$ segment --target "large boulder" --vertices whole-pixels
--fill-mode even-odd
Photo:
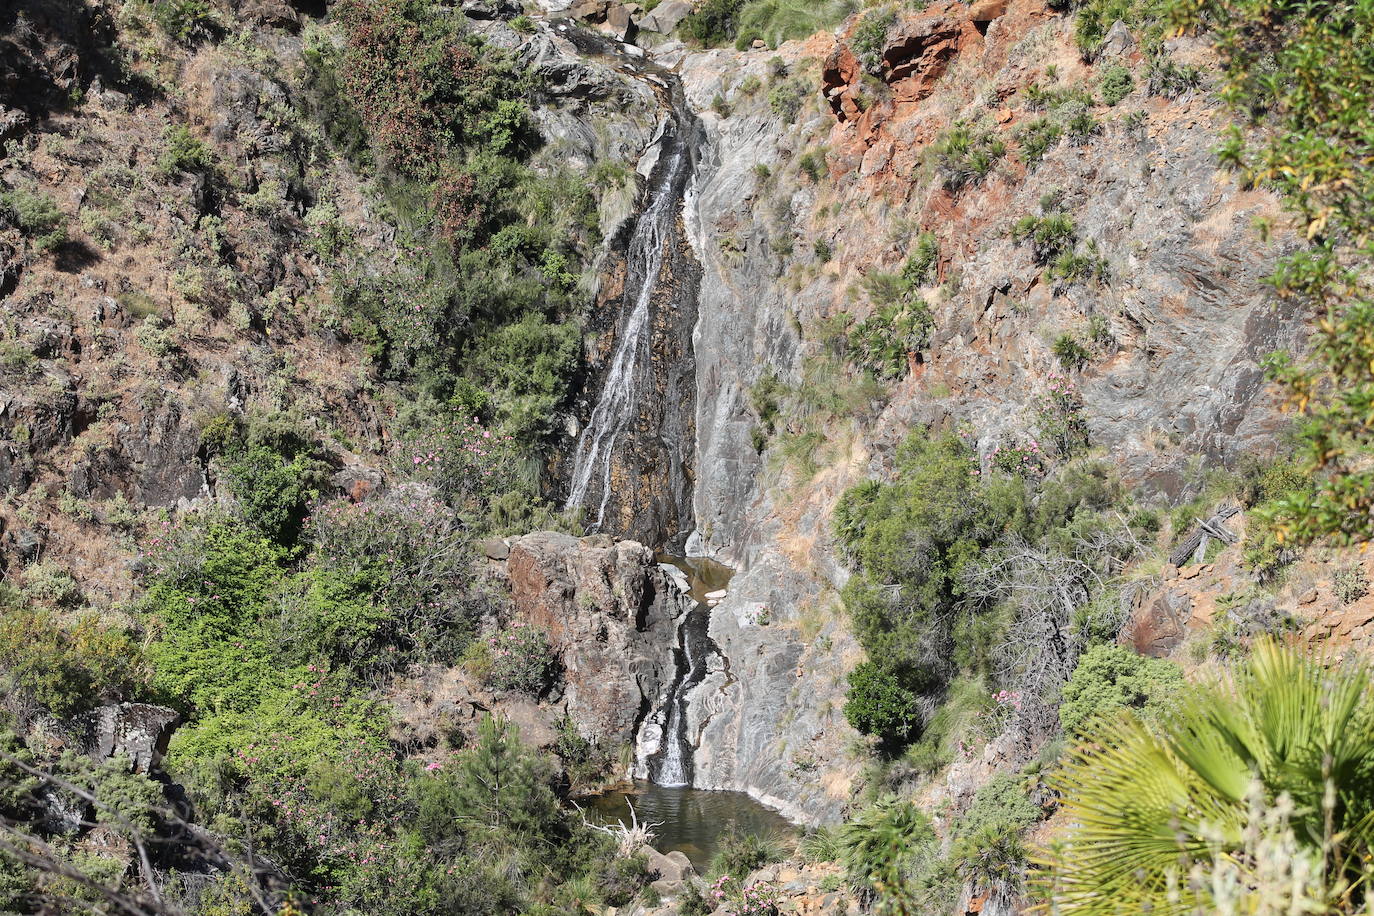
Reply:
[[[537,532],[512,541],[506,565],[518,619],[546,633],[561,663],[565,685],[564,706],[584,735],[613,743],[631,743],[642,718],[674,675],[675,620],[685,607],[659,568],[650,549],[634,541],[616,541],[606,536],[583,538],[552,532]]]
[[[692,13],[692,4],[686,0],[666,0],[645,16],[639,23],[640,29],[666,34],[672,32],[686,17]]]

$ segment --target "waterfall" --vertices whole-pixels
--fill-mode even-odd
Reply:
[[[698,602],[686,616],[678,629],[679,645],[675,653],[677,675],[669,691],[660,750],[649,762],[649,777],[652,782],[665,786],[691,786],[693,745],[688,734],[687,708],[689,691],[706,677],[708,657],[716,650],[708,634],[710,611],[706,605]]]
[[[635,417],[649,374],[643,370],[652,357],[648,332],[652,301],[665,263],[668,245],[675,239],[675,227],[682,193],[692,165],[681,137],[675,132],[666,137],[666,165],[655,169],[656,177],[650,192],[648,205],[638,218],[627,251],[628,270],[622,302],[632,305],[618,336],[615,351],[598,401],[575,447],[567,508],[583,507],[594,481],[599,487],[595,517],[589,522],[592,529],[601,528],[612,491],[612,455],[618,436]]]

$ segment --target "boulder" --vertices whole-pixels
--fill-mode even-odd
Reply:
[[[970,19],[975,22],[988,22],[999,18],[1005,14],[1008,6],[1008,0],[974,0],[970,8]]]
[[[128,756],[133,772],[151,772],[159,763],[180,716],[176,711],[166,707],[141,703],[122,703],[103,706],[60,724],[60,728],[72,745],[86,755],[98,761],[121,755]]]
[[[693,10],[692,5],[686,0],[666,0],[640,21],[639,25],[641,29],[666,34],[672,32]]]
[[[581,539],[561,533],[539,532],[512,540],[506,566],[517,619],[546,633],[561,665],[566,689],[562,702],[584,735],[617,744],[632,742],[640,720],[674,675],[675,619],[687,606],[659,569],[651,550],[636,542],[597,538]]]
[[[674,850],[667,853],[662,853],[647,845],[640,849],[646,857],[646,864],[649,871],[657,873],[661,881],[679,885],[686,879],[696,875],[695,868],[685,854],[680,851]]]
[[[1108,30],[1098,51],[1098,59],[1108,59],[1127,56],[1136,48],[1135,42],[1129,30],[1121,20],[1117,20]]]
[[[1164,657],[1182,642],[1187,632],[1187,622],[1191,614],[1191,601],[1186,594],[1167,592],[1140,604],[1121,632],[1119,641],[1141,654],[1153,657]]]
[[[630,39],[635,29],[631,16],[631,11],[625,6],[618,4],[613,4],[608,7],[605,22],[601,29],[618,41],[626,41]]]

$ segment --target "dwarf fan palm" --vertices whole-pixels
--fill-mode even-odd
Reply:
[[[1363,874],[1374,846],[1374,689],[1367,666],[1353,662],[1335,664],[1314,652],[1263,641],[1239,669],[1225,680],[1190,691],[1167,722],[1149,728],[1132,714],[1098,722],[1072,751],[1057,781],[1071,825],[1065,837],[1043,857],[1050,870],[1044,889],[1051,911],[1065,914],[1214,912],[1208,881],[1198,880],[1212,863],[1245,864],[1247,828],[1254,819],[1254,801],[1292,808],[1287,824],[1298,847],[1311,851],[1322,865],[1318,881],[1327,904],[1348,912],[1365,897]]]

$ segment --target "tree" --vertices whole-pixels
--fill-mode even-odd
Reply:
[[[1096,723],[1067,754],[1067,764],[1053,783],[1062,794],[1068,829],[1062,841],[1045,856],[1051,870],[1044,890],[1060,914],[1267,912],[1256,895],[1276,892],[1261,876],[1279,850],[1289,857],[1283,867],[1295,874],[1313,866],[1304,879],[1304,894],[1318,898],[1319,909],[1295,909],[1290,912],[1363,912],[1368,857],[1374,849],[1374,686],[1364,662],[1333,663],[1310,649],[1286,647],[1267,639],[1230,677],[1186,694],[1168,720],[1152,728],[1133,713]],[[1281,812],[1281,820],[1264,825],[1265,812]]]
[[[1224,62],[1228,82],[1222,95],[1245,123],[1231,127],[1219,152],[1224,164],[1239,171],[1247,182],[1268,185],[1283,194],[1309,246],[1282,259],[1270,280],[1281,295],[1307,308],[1318,318],[1308,360],[1297,363],[1284,354],[1271,357],[1269,368],[1304,421],[1299,428],[1307,470],[1320,481],[1315,497],[1299,492],[1277,500],[1266,512],[1280,542],[1306,543],[1325,536],[1345,544],[1374,538],[1374,467],[1368,461],[1374,441],[1374,230],[1374,2],[1355,0],[1174,0],[1173,11],[1179,27],[1210,30]]]
[[[902,685],[894,672],[871,661],[861,663],[849,675],[849,689],[844,710],[846,718],[855,729],[865,734],[877,736],[888,745],[898,745],[911,737],[921,723],[919,697]]]

